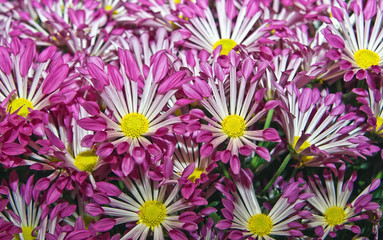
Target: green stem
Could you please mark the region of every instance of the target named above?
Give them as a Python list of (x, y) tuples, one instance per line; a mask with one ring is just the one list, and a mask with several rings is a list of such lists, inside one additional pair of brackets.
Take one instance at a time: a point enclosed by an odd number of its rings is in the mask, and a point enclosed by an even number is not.
[(277, 171), (274, 175), (273, 177), (264, 189), (262, 190), (261, 195), (265, 194), (275, 181), (281, 174), (282, 172), (285, 168), (289, 162), (289, 161), (291, 158), (291, 153), (289, 153), (285, 158), (284, 160)]
[[(270, 109), (268, 112), (266, 119), (266, 121), (264, 125), (264, 130), (266, 129), (270, 126), (274, 111), (274, 109)], [(257, 166), (258, 161), (259, 163), (260, 158), (257, 154), (252, 160), (250, 164), (251, 169), (254, 170)], [(261, 147), (264, 145), (264, 142), (261, 142), (257, 145)]]
[(218, 164), (224, 173), (225, 177), (229, 179), (231, 179), (230, 175), (229, 175), (228, 171), (225, 166), (220, 160), (218, 163)]

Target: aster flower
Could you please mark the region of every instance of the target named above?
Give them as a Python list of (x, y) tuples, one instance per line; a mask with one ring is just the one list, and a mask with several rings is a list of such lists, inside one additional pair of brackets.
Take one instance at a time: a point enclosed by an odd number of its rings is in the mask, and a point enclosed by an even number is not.
[(308, 192), (315, 194), (312, 198), (308, 199), (308, 201), (317, 212), (313, 211), (312, 218), (308, 220), (308, 226), (311, 228), (315, 228), (315, 233), (324, 240), (329, 234), (333, 239), (336, 235), (335, 231), (345, 229), (350, 230), (356, 234), (360, 233), (360, 228), (353, 222), (368, 218), (366, 211), (371, 210), (375, 210), (380, 207), (377, 203), (371, 202), (372, 196), (371, 192), (375, 190), (380, 184), (380, 179), (376, 179), (350, 203), (349, 199), (352, 193), (354, 182), (357, 176), (355, 171), (348, 180), (344, 181), (346, 167), (343, 165), (338, 169), (332, 168), (334, 174), (338, 179), (336, 183), (330, 170), (326, 169), (323, 171), (326, 187), (322, 184), (318, 175), (314, 175), (314, 180), (310, 176)]
[(235, 66), (231, 62), (229, 74), (225, 74), (220, 66), (216, 62), (210, 70), (211, 72), (206, 71), (208, 78), (207, 83), (197, 77), (193, 84), (184, 85), (183, 90), (188, 97), (195, 99), (214, 117), (212, 118), (207, 117), (201, 110), (195, 109), (191, 110), (190, 114), (200, 118), (208, 124), (201, 124), (201, 131), (197, 137), (197, 142), (206, 142), (201, 149), (201, 156), (205, 157), (209, 155), (219, 146), (228, 140), (228, 144), (225, 151), (221, 154), (221, 160), (226, 163), (230, 160), (230, 165), (235, 174), (239, 174), (240, 164), (238, 156), (241, 153), (247, 155), (254, 151), (268, 161), (271, 159), (267, 149), (256, 145), (255, 141), (280, 141), (279, 136), (275, 129), (271, 128), (263, 130), (253, 130), (252, 126), (269, 110), (278, 105), (275, 101), (270, 101), (263, 105), (264, 89), (257, 91), (257, 77), (252, 75), (254, 63), (248, 58), (244, 60), (242, 71), (243, 75), (239, 77)]
[(291, 148), (297, 155), (301, 164), (308, 166), (320, 166), (332, 161), (339, 161), (341, 156), (357, 156), (364, 157), (364, 155), (370, 156), (380, 148), (370, 144), (368, 138), (364, 137), (365, 129), (363, 126), (364, 118), (357, 113), (354, 108), (342, 104), (340, 94), (329, 94), (325, 89), (321, 92), (317, 89), (304, 88), (298, 90), (294, 84), (290, 84), (286, 86), (286, 91), (284, 96), (281, 95), (281, 103), (280, 122), (286, 135), (286, 139)]
[(368, 115), (367, 123), (371, 126), (368, 130), (382, 137), (383, 135), (383, 98), (382, 100), (383, 92), (383, 82), (381, 79), (379, 85), (372, 88), (368, 88), (368, 90), (358, 88), (351, 90), (358, 95), (357, 100), (363, 105), (359, 108)]
[[(184, 4), (179, 4), (178, 9), (187, 20), (183, 20), (177, 16), (168, 17), (168, 19), (178, 24), (182, 27), (182, 31), (185, 36), (188, 36), (188, 40), (183, 44), (184, 47), (193, 48), (201, 50), (203, 49), (211, 53), (220, 46), (220, 55), (227, 55), (236, 45), (244, 45), (247, 50), (254, 50), (256, 45), (257, 40), (264, 36), (267, 31), (264, 29), (268, 23), (259, 23), (262, 13), (259, 7), (259, 2), (255, 1), (247, 1), (242, 4), (240, 9), (236, 9), (240, 2), (236, 1), (216, 0), (215, 2), (216, 12), (209, 8), (207, 2), (201, 1), (197, 4), (190, 1)], [(214, 21), (218, 18), (218, 22)], [(188, 29), (188, 33), (184, 32)]]
[(292, 182), (284, 190), (282, 195), (272, 208), (268, 211), (262, 210), (257, 200), (253, 184), (253, 176), (250, 170), (241, 170), (240, 177), (235, 177), (234, 183), (228, 180), (227, 187), (217, 183), (217, 188), (223, 193), (225, 197), (222, 201), (224, 208), (222, 212), (225, 218), (217, 223), (216, 227), (220, 229), (230, 229), (229, 239), (241, 239), (245, 238), (262, 239), (275, 239), (271, 236), (281, 236), (300, 237), (304, 235), (299, 231), (305, 228), (296, 220), (301, 219), (299, 209), (305, 205), (305, 200), (311, 196), (310, 194), (302, 193), (303, 188), (299, 186), (300, 182)]
[(193, 133), (192, 135), (187, 134), (183, 136), (181, 135), (176, 135), (175, 137), (176, 147), (174, 151), (173, 158), (173, 170), (175, 174), (172, 175), (183, 185), (181, 191), (184, 198), (189, 199), (196, 187), (208, 181), (209, 177), (208, 174), (218, 165), (212, 160), (212, 156), (208, 156), (204, 157), (200, 156), (200, 150), (199, 145), (196, 141), (196, 137), (197, 133)]
[(49, 47), (42, 51), (38, 57), (36, 54), (36, 46), (34, 42), (30, 40), (25, 40), (21, 41), (17, 38), (13, 38), (9, 48), (0, 46), (1, 57), (0, 76), (0, 100), (6, 107), (8, 112), (12, 113), (16, 112), (19, 116), (27, 117), (31, 109), (36, 110), (43, 110), (49, 108), (54, 103), (50, 101), (50, 97), (59, 92), (59, 88), (67, 78), (69, 71), (69, 66), (64, 61), (62, 57), (54, 58), (56, 51), (55, 47)]
[(187, 237), (180, 230), (183, 224), (179, 220), (179, 211), (186, 209), (190, 207), (184, 198), (177, 198), (180, 188), (178, 184), (167, 184), (159, 186), (159, 182), (151, 181), (147, 173), (141, 171), (136, 171), (131, 174), (135, 178), (123, 178), (119, 179), (125, 186), (127, 192), (122, 192), (112, 184), (104, 182), (97, 182), (98, 189), (109, 195), (109, 205), (101, 206), (95, 203), (88, 204), (86, 207), (87, 212), (92, 215), (102, 214), (110, 217), (114, 217), (116, 221), (116, 225), (123, 224), (127, 224), (129, 230), (122, 236), (121, 240), (132, 239), (145, 239), (149, 236), (153, 236), (154, 240), (164, 239), (164, 229), (172, 239), (181, 239), (176, 236)]
[(114, 120), (103, 113), (98, 114), (102, 118), (84, 118), (79, 120), (78, 124), (85, 129), (96, 131), (104, 131), (108, 134), (106, 140), (110, 142), (108, 149), (121, 143), (130, 145), (129, 152), (135, 157), (142, 153), (142, 147), (145, 148), (152, 144), (150, 140), (150, 136), (161, 136), (167, 133), (171, 129), (173, 124), (182, 121), (177, 117), (172, 117), (171, 114), (182, 105), (174, 104), (168, 104), (170, 99), (175, 99), (174, 95), (183, 82), (188, 81), (185, 71), (174, 72), (171, 65), (175, 57), (162, 51), (152, 57), (153, 62), (148, 69), (142, 62), (138, 65), (130, 51), (119, 49), (120, 69), (110, 65), (106, 66), (101, 62), (92, 59), (88, 64), (89, 72), (89, 79), (96, 88), (101, 90), (100, 95), (108, 109), (112, 111)]
[[(331, 11), (333, 18), (330, 19), (323, 16), (322, 20), (327, 24), (327, 28), (323, 29), (322, 32), (327, 41), (334, 48), (327, 54), (333, 59), (340, 59), (340, 66), (342, 70), (347, 70), (344, 76), (344, 81), (350, 81), (356, 73), (356, 79), (365, 79), (369, 70), (380, 73), (383, 62), (382, 42), (383, 34), (381, 25), (383, 16), (382, 11), (382, 3), (374, 0), (367, 0), (365, 6), (362, 0), (351, 1), (349, 5), (343, 1), (338, 1), (340, 7), (332, 6)], [(350, 19), (355, 18), (355, 23)]]
[(73, 54), (79, 52), (83, 52), (90, 55), (104, 56), (106, 59), (110, 50), (113, 50), (111, 41), (106, 41), (116, 33), (114, 31), (118, 21), (125, 22), (133, 19), (127, 18), (125, 9), (121, 1), (115, 0), (66, 1), (52, 1), (47, 4), (42, 0), (32, 2), (23, 0), (19, 4), (15, 4), (15, 8), (12, 12), (12, 17), (16, 20), (13, 24), (12, 29), (18, 32), (21, 38), (31, 38), (36, 40), (38, 46), (54, 45), (67, 48)]

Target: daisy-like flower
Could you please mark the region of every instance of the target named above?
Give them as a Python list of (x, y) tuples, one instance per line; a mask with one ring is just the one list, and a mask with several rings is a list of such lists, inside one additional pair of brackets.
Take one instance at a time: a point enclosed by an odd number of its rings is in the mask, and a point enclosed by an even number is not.
[(121, 178), (120, 180), (126, 188), (126, 192), (122, 192), (112, 184), (104, 182), (97, 182), (97, 188), (109, 195), (109, 204), (101, 207), (97, 204), (93, 203), (86, 205), (86, 209), (89, 214), (94, 215), (102, 214), (110, 217), (114, 217), (116, 221), (116, 225), (125, 224), (131, 228), (122, 236), (121, 240), (132, 239), (145, 239), (150, 236), (153, 236), (154, 240), (164, 239), (164, 229), (172, 239), (178, 239), (180, 233), (186, 240), (186, 236), (178, 229), (182, 229), (183, 224), (179, 220), (179, 211), (186, 209), (190, 207), (184, 198), (178, 198), (180, 188), (178, 184), (167, 184), (159, 186), (159, 182), (152, 181), (147, 173), (140, 171), (136, 171), (130, 175), (135, 175), (134, 178)]
[[(178, 9), (187, 20), (182, 19), (177, 16), (173, 16), (171, 21), (175, 22), (182, 27), (182, 32), (189, 38), (182, 46), (196, 49), (203, 49), (211, 53), (217, 48), (220, 47), (219, 55), (226, 55), (237, 45), (244, 45), (249, 50), (254, 50), (254, 47), (259, 39), (268, 31), (264, 29), (268, 23), (259, 23), (262, 13), (259, 7), (259, 1), (246, 1), (242, 4), (237, 1), (215, 0), (216, 11), (212, 11), (206, 1), (204, 4), (202, 0), (199, 4), (189, 1), (184, 4), (179, 4)], [(185, 34), (185, 29), (190, 32)], [(218, 22), (214, 21), (218, 18)], [(237, 6), (241, 8), (238, 10)]]
[(200, 156), (200, 149), (199, 145), (196, 141), (196, 137), (197, 133), (192, 133), (194, 134), (176, 135), (174, 141), (175, 139), (176, 147), (173, 155), (174, 173), (174, 177), (182, 184), (183, 184), (181, 192), (184, 198), (189, 199), (196, 187), (208, 181), (209, 179), (208, 174), (218, 165), (212, 160), (212, 156), (208, 156), (204, 157)]
[(86, 54), (100, 56), (107, 58), (110, 52), (112, 44), (108, 39), (115, 34), (113, 31), (118, 22), (125, 22), (131, 20), (126, 15), (126, 10), (123, 5), (123, 1), (115, 0), (65, 1), (52, 1), (48, 4), (40, 0), (32, 2), (24, 0), (19, 4), (15, 4), (15, 9), (12, 10), (12, 16), (16, 21), (13, 22), (12, 29), (18, 31), (21, 38), (33, 38), (39, 46), (54, 45), (67, 48), (73, 54), (80, 52), (85, 52)]
[(273, 236), (283, 236), (298, 237), (303, 236), (301, 231), (304, 227), (296, 221), (301, 219), (300, 210), (305, 204), (305, 200), (312, 194), (302, 193), (303, 187), (299, 187), (299, 182), (291, 182), (284, 190), (282, 195), (272, 208), (267, 211), (262, 209), (257, 200), (253, 184), (253, 175), (249, 169), (241, 171), (240, 177), (235, 177), (234, 183), (228, 180), (227, 187), (217, 183), (217, 188), (225, 195), (226, 199), (221, 200), (225, 208), (221, 210), (225, 219), (218, 222), (215, 226), (220, 229), (230, 229), (229, 239), (240, 239), (249, 238), (261, 240), (264, 239), (269, 240), (274, 239)]
[(355, 171), (348, 180), (344, 181), (345, 172), (346, 168), (344, 164), (338, 169), (332, 168), (334, 175), (338, 178), (337, 182), (334, 181), (333, 176), (330, 170), (325, 169), (323, 174), (325, 181), (325, 187), (322, 183), (318, 175), (313, 176), (315, 179), (310, 178), (307, 192), (315, 194), (308, 201), (317, 212), (311, 211), (313, 212), (312, 217), (308, 221), (308, 226), (311, 228), (315, 228), (315, 233), (324, 240), (329, 234), (333, 239), (336, 235), (335, 231), (346, 229), (350, 230), (356, 234), (360, 233), (360, 228), (353, 222), (368, 218), (366, 211), (371, 210), (375, 210), (380, 207), (378, 203), (371, 202), (372, 196), (371, 192), (380, 186), (380, 179), (376, 179), (350, 203), (349, 200), (353, 190), (353, 184), (357, 177)]
[(365, 129), (363, 126), (364, 120), (351, 106), (346, 106), (342, 103), (340, 94), (329, 94), (325, 89), (321, 92), (317, 89), (304, 88), (298, 90), (294, 83), (287, 84), (285, 95), (281, 95), (281, 101), (280, 122), (286, 135), (286, 139), (291, 148), (297, 156), (301, 164), (308, 166), (320, 166), (332, 161), (340, 161), (340, 157), (350, 156), (354, 157), (359, 156), (365, 158), (364, 155), (370, 156), (380, 148), (370, 144), (368, 138), (363, 136)]
[[(94, 175), (99, 175), (97, 171), (100, 169), (103, 176), (107, 171), (101, 167), (105, 164), (102, 157), (98, 156), (96, 150), (97, 150), (94, 145), (87, 146), (86, 137), (92, 136), (93, 131), (85, 130), (78, 125), (77, 120), (71, 113), (60, 107), (59, 111), (53, 112), (51, 113), (51, 117), (45, 130), (44, 140), (40, 140), (37, 142), (43, 144), (44, 148), (38, 148), (41, 155), (40, 158), (35, 159), (39, 164), (44, 165), (47, 170), (55, 166), (52, 162), (57, 163), (56, 167), (73, 169), (78, 173), (70, 171), (66, 174), (77, 176), (76, 179), (81, 179), (81, 183), (84, 179), (83, 174), (86, 173), (94, 187), (95, 183)], [(78, 118), (90, 117), (83, 107), (79, 106), (76, 114)], [(95, 136), (92, 141), (101, 142), (105, 140), (106, 135)], [(28, 164), (33, 164), (33, 158), (29, 158)], [(86, 107), (92, 104), (88, 102), (83, 103)]]
[[(140, 62), (139, 66), (130, 51), (119, 49), (119, 55), (120, 69), (111, 65), (105, 66), (102, 62), (92, 59), (88, 64), (89, 74), (88, 78), (96, 89), (103, 89), (100, 93), (101, 97), (108, 109), (113, 111), (113, 120), (103, 113), (99, 113), (100, 118), (84, 118), (78, 121), (80, 126), (87, 130), (100, 131), (105, 131), (107, 135), (106, 140), (115, 146), (121, 143), (125, 144), (128, 143), (130, 147), (129, 151), (136, 160), (138, 155), (143, 161), (142, 154), (144, 150), (134, 147), (147, 147), (152, 144), (150, 140), (150, 136), (162, 136), (171, 130), (173, 124), (182, 121), (177, 117), (172, 117), (171, 114), (183, 105), (173, 104), (169, 104), (169, 100), (173, 99), (176, 103), (174, 95), (183, 83), (188, 80), (185, 71), (174, 72), (171, 65), (175, 57), (162, 51), (152, 57), (153, 62), (149, 67)], [(139, 54), (136, 59), (140, 58)]]
[(363, 111), (368, 115), (367, 123), (372, 127), (368, 130), (370, 131), (382, 137), (383, 137), (383, 97), (382, 99), (383, 93), (383, 79), (381, 79), (377, 85), (379, 85), (372, 88), (368, 88), (368, 90), (358, 88), (351, 90), (358, 95), (357, 99), (362, 105), (359, 109)]
[[(327, 24), (327, 28), (323, 29), (322, 32), (327, 41), (334, 49), (330, 50), (328, 54), (333, 59), (340, 59), (341, 63), (340, 66), (342, 70), (347, 70), (344, 76), (344, 81), (350, 81), (356, 73), (356, 79), (366, 79), (369, 69), (379, 73), (383, 64), (383, 42), (382, 44), (383, 33), (382, 22), (383, 16), (382, 12), (383, 8), (382, 3), (374, 0), (367, 0), (365, 6), (362, 0), (351, 1), (349, 5), (343, 1), (338, 1), (340, 7), (332, 6), (331, 11), (333, 17), (331, 19), (324, 17), (321, 19)], [(354, 22), (351, 20), (355, 18)]]
[[(21, 41), (17, 38), (13, 38), (9, 48), (0, 46), (0, 60), (2, 63), (0, 67), (0, 101), (6, 104), (7, 111), (11, 113), (15, 112), (19, 115), (25, 117), (29, 114), (31, 109), (36, 110), (43, 110), (49, 108), (53, 103), (48, 99), (59, 92), (59, 88), (67, 77), (69, 72), (69, 66), (64, 61), (62, 57), (53, 59), (56, 52), (56, 48), (52, 46), (47, 48), (41, 52), (39, 56), (36, 56), (36, 46), (34, 42), (30, 40), (25, 40)], [(38, 61), (35, 60), (37, 57)]]
[(222, 145), (227, 139), (228, 143), (221, 155), (221, 160), (226, 163), (230, 160), (230, 165), (234, 173), (238, 175), (240, 167), (239, 153), (247, 155), (254, 151), (268, 161), (271, 159), (269, 152), (266, 148), (257, 146), (256, 141), (272, 141), (276, 142), (280, 141), (279, 136), (275, 129), (271, 128), (263, 130), (254, 130), (252, 126), (269, 110), (277, 106), (277, 103), (272, 100), (263, 105), (263, 100), (265, 89), (257, 90), (257, 77), (252, 74), (254, 65), (251, 59), (248, 58), (244, 60), (242, 71), (243, 75), (239, 77), (235, 65), (231, 62), (229, 74), (224, 74), (223, 70), (217, 63), (213, 63), (213, 68), (205, 72), (209, 76), (206, 82), (197, 77), (193, 84), (184, 85), (183, 90), (187, 96), (198, 101), (214, 118), (207, 117), (201, 110), (194, 109), (190, 111), (190, 114), (198, 117), (207, 122), (201, 126), (201, 131), (196, 138), (197, 142), (206, 142), (201, 149), (201, 157), (209, 156), (218, 146)]

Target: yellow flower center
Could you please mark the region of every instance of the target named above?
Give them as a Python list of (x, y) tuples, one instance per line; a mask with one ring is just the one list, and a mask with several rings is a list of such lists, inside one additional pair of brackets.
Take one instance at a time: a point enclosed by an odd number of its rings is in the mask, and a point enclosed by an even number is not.
[[(307, 141), (306, 141), (299, 147), (299, 149), (294, 151), (296, 151), (296, 153), (300, 153), (301, 152), (307, 148), (311, 146), (309, 142)], [(299, 136), (295, 136), (294, 138), (293, 149), (295, 149), (296, 145), (298, 141), (300, 138)]]
[(235, 115), (228, 115), (222, 122), (222, 130), (227, 136), (235, 138), (242, 136), (243, 136), (246, 128), (245, 125), (245, 121), (241, 116)]
[(383, 129), (379, 131), (379, 130), (383, 123), (383, 118), (381, 117), (377, 117), (376, 120), (376, 131), (378, 134), (383, 133)]
[(28, 100), (24, 98), (17, 98), (10, 102), (10, 103), (8, 106), (7, 111), (11, 113), (12, 113), (19, 109), (20, 107), (20, 109), (17, 114), (20, 116), (26, 117), (29, 113), (30, 112), (28, 108), (34, 109), (32, 103)]
[[(105, 11), (111, 11), (113, 7), (110, 5), (106, 5), (105, 7)], [(113, 14), (114, 15), (118, 13), (118, 12), (117, 10), (113, 11), (112, 15)]]
[(145, 116), (139, 113), (130, 113), (126, 115), (122, 118), (121, 124), (121, 128), (123, 133), (128, 137), (133, 138), (137, 138), (144, 134), (148, 131), (149, 127), (149, 125), (148, 121)]
[[(34, 240), (37, 238), (32, 236), (32, 232), (34, 228), (28, 226), (24, 226), (23, 228), (22, 226), (22, 233), (24, 240)], [(15, 234), (14, 237), (15, 240), (20, 240), (20, 238), (19, 234)]]
[(84, 151), (77, 155), (74, 162), (75, 166), (81, 170), (82, 171), (92, 172), (94, 168), (98, 162), (98, 156), (93, 152), (95, 151)]
[(138, 223), (142, 223), (151, 228), (152, 230), (163, 222), (166, 216), (166, 208), (164, 204), (158, 201), (154, 200), (149, 200), (151, 201), (145, 201), (145, 202), (140, 209), (138, 215), (139, 215), (139, 219)]
[(249, 231), (256, 235), (261, 236), (269, 235), (272, 229), (273, 225), (273, 223), (270, 217), (264, 214), (261, 213), (259, 214), (254, 215), (249, 219), (248, 224)]
[(325, 217), (326, 222), (331, 226), (340, 225), (345, 222), (346, 218), (346, 214), (343, 208), (338, 207), (334, 206), (327, 209), (324, 215)]
[(378, 65), (380, 61), (380, 58), (378, 54), (370, 50), (366, 49), (360, 49), (362, 50), (358, 50), (354, 55), (355, 60), (357, 64), (358, 64), (360, 68), (366, 69), (374, 65)]
[(199, 179), (201, 175), (204, 171), (203, 169), (199, 168), (195, 168), (193, 172), (188, 178), (193, 184), (197, 178), (198, 179)]
[[(296, 151), (296, 145), (300, 137), (299, 136), (295, 136), (294, 138), (294, 142), (292, 146), (292, 147), (295, 151), (298, 154), (307, 148), (311, 146), (309, 142), (307, 141), (305, 141)], [(302, 160), (303, 162), (307, 162), (313, 159), (313, 156), (302, 156)]]
[(220, 40), (215, 43), (214, 42), (213, 49), (214, 49), (219, 46), (222, 45), (222, 49), (220, 53), (220, 55), (228, 55), (228, 54), (237, 44), (234, 40), (230, 39), (220, 39)]

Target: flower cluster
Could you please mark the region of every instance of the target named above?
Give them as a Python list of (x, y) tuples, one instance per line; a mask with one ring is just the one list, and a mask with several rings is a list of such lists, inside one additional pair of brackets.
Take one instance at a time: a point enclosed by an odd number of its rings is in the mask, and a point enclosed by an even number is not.
[(130, 0), (0, 0), (0, 239), (35, 240), (59, 240), (214, 239), (380, 239), (383, 193), (380, 180), (383, 176), (383, 1), (369, 0), (148, 0), (142, 1)]

